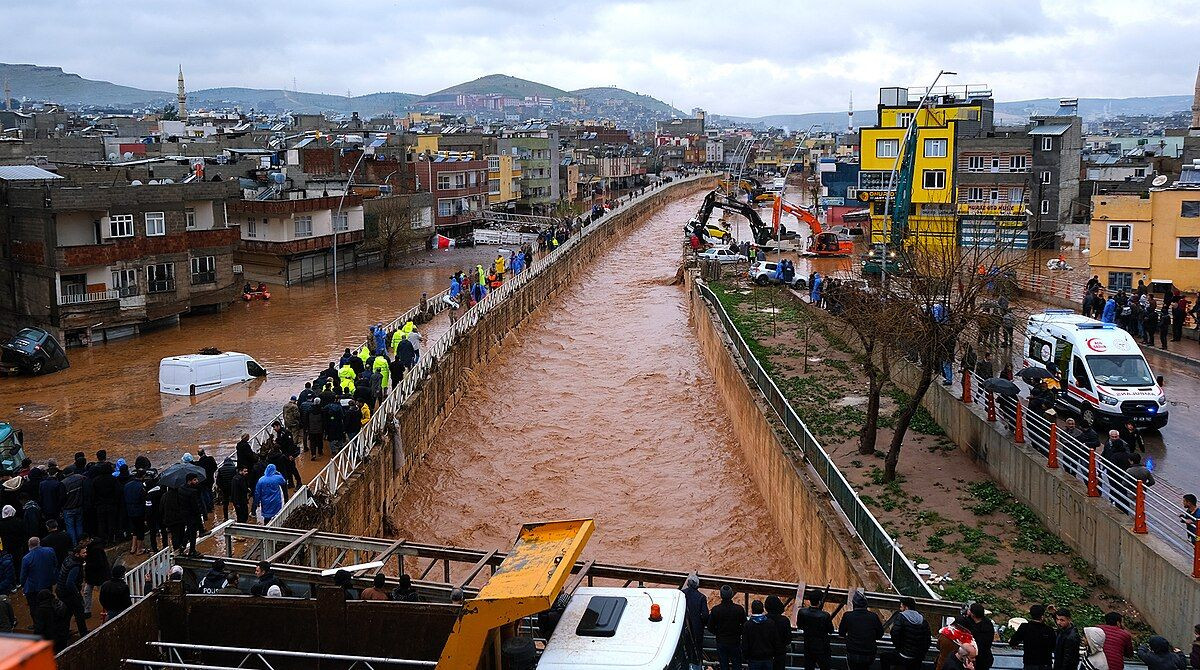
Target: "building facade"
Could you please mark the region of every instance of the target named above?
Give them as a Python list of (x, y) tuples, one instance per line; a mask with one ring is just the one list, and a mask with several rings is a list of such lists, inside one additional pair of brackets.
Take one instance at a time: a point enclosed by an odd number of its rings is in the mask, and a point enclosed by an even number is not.
[(1026, 225), (1031, 171), (1033, 160), (1027, 130), (1023, 127), (1006, 129), (998, 127), (994, 132), (960, 140), (956, 161), (956, 210), (959, 226), (959, 244), (963, 246), (1029, 248), (1029, 231)]
[(522, 172), (520, 180), (521, 194), (517, 204), (536, 213), (547, 213), (553, 211), (561, 197), (559, 171), (562, 158), (558, 132), (544, 123), (530, 122), (504, 131), (498, 141), (499, 153), (508, 154), (520, 161)]
[(521, 196), (521, 187), (520, 182), (523, 175), (521, 163), (510, 154), (494, 154), (486, 156), (488, 167), (487, 177), (488, 183), (488, 207), (495, 209), (510, 209), (514, 207)]
[(1033, 245), (1039, 248), (1052, 248), (1061, 234), (1072, 236), (1070, 231), (1079, 200), (1082, 151), (1082, 121), (1075, 113), (1075, 100), (1062, 100), (1059, 115), (1033, 117), (1029, 135), (1032, 141), (1033, 174), (1035, 178), (1030, 199), (1032, 213), (1028, 222)]
[[(361, 195), (349, 194), (342, 196), (235, 201), (228, 204), (229, 222), (241, 226), (236, 261), (242, 265), (247, 280), (289, 285), (332, 274), (335, 262), (339, 270), (351, 269), (362, 263), (355, 252), (364, 240), (364, 215)], [(335, 230), (337, 234), (337, 252), (333, 248)]]
[(432, 194), (434, 198), (434, 222), (438, 230), (453, 234), (460, 230), (465, 230), (478, 218), (488, 202), (488, 161), (482, 158), (476, 158), (471, 154), (446, 154), (429, 157), (422, 157), (413, 162), (412, 169), (416, 179), (417, 189)]

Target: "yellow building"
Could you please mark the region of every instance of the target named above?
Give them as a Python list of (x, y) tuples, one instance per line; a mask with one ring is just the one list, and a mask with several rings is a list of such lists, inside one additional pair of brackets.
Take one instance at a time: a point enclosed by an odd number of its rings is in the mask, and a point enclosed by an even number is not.
[(1190, 293), (1200, 291), (1200, 182), (1191, 188), (1178, 186), (1152, 190), (1147, 194), (1093, 195), (1093, 211), (1090, 229), (1091, 249), (1090, 264), (1093, 272), (1112, 290), (1134, 288), (1140, 280), (1148, 284), (1153, 280), (1172, 281), (1179, 290)]
[(503, 205), (516, 202), (521, 196), (520, 180), (523, 173), (520, 162), (511, 155), (503, 154), (495, 154), (486, 156), (488, 163), (488, 198), (489, 206)]
[(440, 134), (432, 133), (422, 133), (409, 136), (413, 139), (412, 146), (412, 154), (421, 155), (419, 154), (436, 155), (439, 151), (439, 142)]
[[(935, 106), (923, 108), (917, 118), (917, 138), (908, 233), (916, 242), (957, 243), (955, 180), (956, 146), (958, 138), (979, 136), (982, 129), (991, 129), (993, 104), (989, 91), (963, 89), (956, 91), (940, 89), (931, 102)], [(884, 211), (893, 169), (897, 169), (906, 131), (913, 119), (922, 91), (910, 95), (907, 88), (885, 88), (880, 91), (879, 124), (861, 129), (860, 170), (857, 194), (860, 201), (870, 202), (872, 239), (876, 243), (885, 242), (885, 233), (890, 230), (890, 214), (885, 220)]]

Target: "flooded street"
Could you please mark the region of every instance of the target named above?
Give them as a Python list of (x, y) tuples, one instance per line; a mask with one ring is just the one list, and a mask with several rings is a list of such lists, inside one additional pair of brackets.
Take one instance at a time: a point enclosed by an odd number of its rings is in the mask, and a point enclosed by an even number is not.
[[(369, 324), (389, 321), (419, 301), (422, 292), (435, 293), (445, 288), (454, 267), (465, 267), (494, 258), (495, 246), (418, 254), (405, 258), (401, 267), (365, 269), (341, 274), (336, 299), (331, 279), (286, 288), (273, 286), (271, 301), (238, 302), (222, 313), (183, 318), (178, 325), (115, 342), (68, 350), (72, 366), (68, 370), (39, 377), (0, 378), (0, 418), (24, 430), (27, 454), (37, 462), (56, 457), (61, 465), (69, 462), (77, 449), (91, 454), (102, 448), (129, 461), (142, 452), (158, 463), (174, 460), (180, 452), (204, 445), (233, 445), (243, 431), (253, 433), (277, 413), (284, 402), (346, 348), (363, 343)], [(268, 369), (268, 377), (192, 398), (158, 393), (158, 363), (162, 357), (195, 352), (204, 347), (248, 353)]]
[(534, 314), (476, 379), (431, 448), (403, 500), (394, 525), (398, 536), (479, 548), (507, 548), (519, 523), (544, 519), (594, 517), (598, 528), (585, 554), (612, 562), (664, 566), (764, 578), (793, 578), (783, 546), (744, 463), (741, 450), (710, 373), (694, 341), (683, 287), (670, 285), (676, 272), (683, 226), (701, 201), (700, 194), (668, 205), (602, 257), (570, 289)]

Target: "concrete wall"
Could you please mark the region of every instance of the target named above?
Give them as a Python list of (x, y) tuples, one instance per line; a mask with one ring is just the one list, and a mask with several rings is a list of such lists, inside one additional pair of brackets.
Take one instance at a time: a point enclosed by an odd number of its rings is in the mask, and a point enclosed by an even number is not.
[(476, 326), (465, 332), (444, 357), (436, 362), (429, 375), (409, 399), (392, 417), (392, 431), (383, 436), (363, 465), (339, 489), (334, 499), (327, 502), (316, 525), (320, 530), (350, 534), (375, 535), (393, 533), (388, 518), (404, 493), (409, 479), (420, 474), (417, 466), (461, 398), (469, 389), (476, 368), (486, 364), (498, 351), (504, 340), (539, 306), (570, 286), (575, 277), (611, 245), (622, 239), (647, 217), (667, 202), (715, 186), (713, 179), (677, 183), (634, 204), (627, 205), (599, 225), (606, 228), (587, 235), (580, 244), (528, 282), (501, 304), (482, 316)]
[(811, 583), (829, 583), (841, 587), (865, 586), (869, 590), (890, 591), (892, 586), (857, 536), (851, 531), (818, 478), (810, 475), (801, 454), (761, 394), (747, 377), (727, 337), (717, 323), (716, 318), (697, 290), (689, 290), (690, 313), (699, 345), (718, 385), (725, 407), (730, 416), (752, 476), (783, 540), (799, 580)]

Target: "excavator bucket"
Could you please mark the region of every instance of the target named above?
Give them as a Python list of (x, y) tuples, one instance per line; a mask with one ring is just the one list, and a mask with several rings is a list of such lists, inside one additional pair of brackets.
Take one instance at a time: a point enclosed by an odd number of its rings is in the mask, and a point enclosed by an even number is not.
[(437, 670), (474, 670), (478, 665), (491, 631), (520, 619), (549, 609), (561, 591), (595, 526), (591, 519), (523, 524), (513, 548), (475, 598), (466, 601), (437, 664)]

